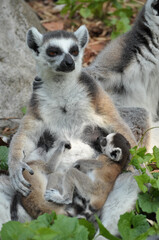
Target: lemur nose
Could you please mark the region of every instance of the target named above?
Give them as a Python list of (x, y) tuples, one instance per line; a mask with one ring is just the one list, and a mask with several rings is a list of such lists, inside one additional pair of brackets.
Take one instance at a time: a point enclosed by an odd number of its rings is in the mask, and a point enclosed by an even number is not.
[(65, 60), (65, 64), (69, 67), (73, 65), (74, 63), (73, 59), (72, 58), (69, 54), (66, 54), (64, 60)]

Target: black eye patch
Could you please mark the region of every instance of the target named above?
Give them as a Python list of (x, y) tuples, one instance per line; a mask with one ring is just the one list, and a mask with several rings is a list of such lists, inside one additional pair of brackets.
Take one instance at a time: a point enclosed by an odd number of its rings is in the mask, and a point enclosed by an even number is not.
[(58, 47), (49, 46), (46, 50), (46, 54), (50, 57), (54, 57), (58, 55), (61, 55), (62, 53), (61, 49)]
[(79, 52), (79, 49), (77, 45), (75, 45), (71, 47), (69, 51), (70, 54), (74, 56), (78, 56)]
[(107, 145), (107, 141), (106, 138), (102, 138), (100, 141), (100, 145), (103, 147), (105, 147)]

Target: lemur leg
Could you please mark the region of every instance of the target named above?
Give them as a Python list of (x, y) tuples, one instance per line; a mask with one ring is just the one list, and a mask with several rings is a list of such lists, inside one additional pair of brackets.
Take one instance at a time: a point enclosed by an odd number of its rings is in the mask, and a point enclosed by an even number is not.
[(30, 186), (29, 182), (24, 179), (22, 172), (25, 168), (30, 174), (33, 174), (33, 170), (29, 167), (27, 163), (25, 162), (30, 153), (36, 148), (37, 144), (37, 142), (41, 134), (42, 130), (42, 121), (37, 119), (33, 116), (28, 114), (24, 117), (20, 127), (18, 131), (14, 136), (11, 142), (9, 156), (8, 162), (9, 164), (9, 170), (11, 182), (15, 190), (19, 191), (22, 195), (26, 196), (30, 192), (29, 188)]
[(34, 175), (30, 175), (27, 171), (24, 171), (24, 176), (31, 184), (31, 190), (30, 194), (26, 197), (22, 197), (22, 201), (21, 201), (23, 206), (28, 213), (28, 214), (34, 218), (36, 218), (40, 215), (46, 213), (52, 213), (52, 211), (54, 211), (58, 214), (65, 214), (66, 216), (65, 208), (64, 206), (60, 206), (53, 203), (52, 202), (50, 203), (45, 200), (44, 195), (46, 189), (47, 181), (47, 175), (45, 174), (43, 165), (40, 166), (41, 162), (39, 161), (35, 162), (32, 162), (32, 164), (31, 166), (34, 171)]
[[(107, 197), (113, 186), (114, 182), (110, 182), (106, 183), (102, 181), (100, 181), (92, 180), (96, 177), (93, 172), (92, 175), (92, 179), (84, 173), (75, 168), (71, 168), (66, 174), (63, 184), (63, 187), (64, 191), (62, 196), (63, 196), (70, 200), (69, 203), (72, 203), (73, 194), (75, 186), (80, 195), (84, 198), (89, 201), (88, 206), (94, 211), (96, 211), (101, 208), (104, 204), (107, 198)], [(86, 160), (85, 163), (87, 167), (88, 170), (89, 168), (89, 162), (87, 166)], [(96, 165), (94, 164), (93, 166), (91, 162), (91, 164), (90, 169)], [(94, 161), (98, 162), (98, 159)], [(91, 175), (91, 171), (90, 170), (90, 175)], [(82, 162), (81, 165), (82, 167)]]
[(95, 160), (88, 160), (90, 159), (86, 160), (80, 159), (81, 160), (77, 160), (74, 164), (73, 167), (84, 173), (88, 173), (87, 172), (98, 168), (98, 169), (102, 168), (103, 164), (101, 161)]
[(61, 155), (65, 150), (66, 149), (71, 149), (71, 145), (69, 141), (63, 141), (57, 140), (54, 144), (53, 148), (47, 153), (46, 154), (46, 158), (50, 160), (46, 163), (48, 167), (48, 171), (51, 173), (55, 171), (60, 163), (61, 163), (62, 158)]
[[(131, 145), (131, 147), (133, 147), (138, 144), (137, 143), (133, 134), (129, 127), (120, 116), (116, 108), (108, 95), (105, 94), (104, 90), (100, 89), (99, 95), (97, 95), (95, 100), (94, 102), (95, 108), (97, 113), (103, 116), (104, 121), (108, 129), (109, 129), (110, 126), (110, 132), (112, 129), (112, 132), (118, 132), (122, 134), (129, 142)], [(108, 113), (109, 111), (109, 115)]]
[(77, 188), (80, 193), (81, 196), (88, 199), (90, 194), (97, 190), (96, 188), (96, 184), (92, 182), (90, 178), (88, 176), (77, 169), (73, 168), (72, 168), (68, 170), (63, 179), (63, 192), (61, 195), (60, 192), (55, 189), (52, 189), (52, 193), (51, 198), (52, 201), (61, 204), (67, 204), (72, 203), (73, 194), (75, 187)]
[(58, 195), (59, 197), (59, 199), (62, 195), (63, 189), (63, 184), (62, 186), (63, 182), (62, 180), (63, 178), (63, 174), (59, 173), (55, 173), (57, 172), (50, 174), (49, 173), (48, 182), (44, 196), (46, 201), (51, 201), (55, 202), (53, 198), (54, 195)]

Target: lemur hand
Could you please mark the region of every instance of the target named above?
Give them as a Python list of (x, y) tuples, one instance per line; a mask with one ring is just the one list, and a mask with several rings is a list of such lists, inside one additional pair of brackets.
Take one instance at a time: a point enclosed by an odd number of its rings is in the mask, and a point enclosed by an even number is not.
[(11, 165), (9, 168), (10, 177), (11, 183), (14, 189), (19, 192), (24, 196), (27, 196), (30, 192), (30, 191), (29, 187), (31, 186), (29, 182), (25, 180), (22, 173), (25, 169), (26, 170), (32, 175), (34, 174), (33, 170), (29, 167), (27, 163), (23, 162), (17, 162), (19, 163), (14, 163), (14, 165)]
[(46, 190), (46, 191), (44, 195), (45, 200), (51, 202), (53, 202), (59, 204), (68, 204), (72, 203), (72, 199), (71, 199), (69, 194), (62, 195), (58, 190), (54, 189), (50, 189)]

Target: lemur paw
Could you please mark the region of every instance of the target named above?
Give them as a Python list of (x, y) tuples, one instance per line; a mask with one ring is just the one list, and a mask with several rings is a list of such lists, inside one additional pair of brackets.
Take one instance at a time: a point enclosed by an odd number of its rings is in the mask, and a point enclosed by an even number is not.
[(45, 200), (53, 202), (60, 204), (69, 204), (73, 201), (69, 198), (69, 195), (61, 195), (59, 191), (55, 189), (48, 189), (50, 190), (46, 190), (45, 195), (44, 193)]
[(55, 189), (49, 189), (48, 191), (47, 189), (44, 195), (45, 200), (48, 201), (53, 201), (54, 203), (54, 198), (55, 196), (58, 197), (56, 196), (61, 197), (61, 195), (59, 191)]

